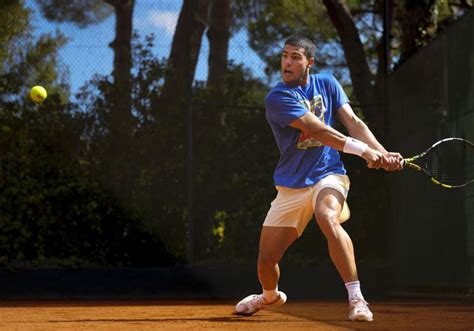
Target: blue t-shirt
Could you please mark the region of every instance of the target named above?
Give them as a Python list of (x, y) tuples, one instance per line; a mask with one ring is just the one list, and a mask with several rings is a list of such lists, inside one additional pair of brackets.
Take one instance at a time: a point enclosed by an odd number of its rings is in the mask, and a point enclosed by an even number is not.
[(331, 74), (310, 75), (308, 84), (304, 86), (291, 87), (281, 82), (270, 91), (265, 100), (266, 118), (272, 130), (280, 152), (280, 158), (274, 173), (274, 179), (275, 185), (294, 188), (301, 188), (313, 185), (329, 174), (347, 174), (340, 157), (338, 151), (322, 144), (314, 138), (305, 135), (299, 130), (288, 125), (293, 121), (304, 115), (307, 111), (311, 111), (326, 125), (333, 126), (335, 114), (340, 107), (349, 101), (340, 84)]

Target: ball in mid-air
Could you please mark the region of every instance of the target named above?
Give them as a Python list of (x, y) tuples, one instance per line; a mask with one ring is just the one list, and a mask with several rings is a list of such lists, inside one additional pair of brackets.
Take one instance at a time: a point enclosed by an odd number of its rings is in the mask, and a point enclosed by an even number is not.
[(35, 86), (31, 89), (30, 94), (30, 96), (33, 101), (39, 103), (44, 101), (47, 97), (47, 92), (45, 88), (41, 86)]

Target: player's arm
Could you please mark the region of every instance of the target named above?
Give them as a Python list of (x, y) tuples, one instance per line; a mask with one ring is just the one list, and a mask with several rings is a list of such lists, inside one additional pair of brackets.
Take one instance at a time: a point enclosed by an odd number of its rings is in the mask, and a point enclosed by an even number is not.
[(337, 113), (338, 117), (344, 126), (347, 130), (350, 136), (362, 141), (372, 148), (382, 153), (386, 158), (388, 162), (388, 166), (384, 169), (389, 170), (396, 170), (400, 169), (403, 158), (399, 153), (388, 152), (376, 138), (366, 124), (355, 114), (350, 105), (346, 103), (339, 109)]
[(385, 166), (384, 162), (386, 161), (382, 153), (372, 148), (366, 144), (360, 141), (354, 140), (320, 121), (313, 113), (308, 111), (302, 116), (290, 123), (291, 127), (298, 129), (304, 133), (316, 139), (322, 143), (337, 150), (352, 154), (358, 155), (367, 161), (370, 168), (379, 168)]

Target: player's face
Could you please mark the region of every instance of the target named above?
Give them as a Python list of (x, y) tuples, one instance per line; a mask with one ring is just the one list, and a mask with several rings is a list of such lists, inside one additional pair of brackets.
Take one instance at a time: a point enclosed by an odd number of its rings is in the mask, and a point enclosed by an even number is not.
[(308, 59), (305, 54), (304, 48), (297, 46), (285, 45), (282, 52), (281, 63), (282, 78), (285, 83), (290, 84), (305, 84), (307, 76), (309, 73), (309, 67), (313, 64), (314, 60), (313, 58)]

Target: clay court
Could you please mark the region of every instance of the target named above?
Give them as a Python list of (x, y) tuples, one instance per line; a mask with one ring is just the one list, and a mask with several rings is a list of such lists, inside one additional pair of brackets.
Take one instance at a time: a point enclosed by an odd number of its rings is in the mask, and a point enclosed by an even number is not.
[(76, 301), (66, 300), (62, 301), (4, 301), (0, 303), (0, 329), (9, 330), (148, 330), (156, 329), (177, 330), (204, 330), (208, 329), (223, 330), (405, 330), (474, 330), (474, 303), (459, 301), (412, 301), (414, 300), (372, 302), (371, 306), (376, 320), (369, 323), (354, 323), (346, 320), (346, 303), (342, 301), (291, 301), (279, 309), (262, 311), (252, 317), (232, 315), (234, 302), (226, 300), (182, 300), (178, 301), (160, 300)]

